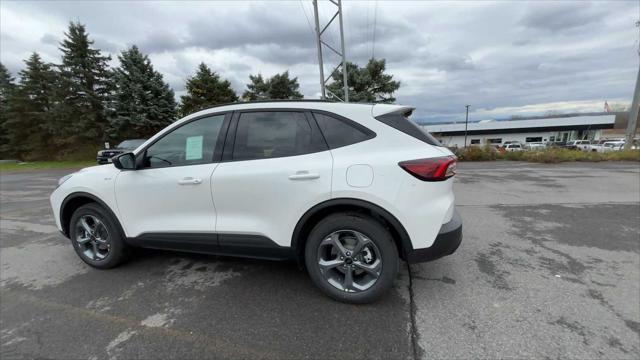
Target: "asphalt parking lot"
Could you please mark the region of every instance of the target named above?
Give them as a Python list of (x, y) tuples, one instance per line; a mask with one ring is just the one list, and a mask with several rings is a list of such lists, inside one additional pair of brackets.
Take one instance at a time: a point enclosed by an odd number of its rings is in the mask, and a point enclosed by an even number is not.
[(68, 241), (56, 230), (47, 199), (58, 178), (70, 171), (38, 171), (0, 175), (0, 282), (1, 358), (114, 359), (143, 358), (303, 358), (316, 359), (339, 358), (604, 358), (640, 359), (640, 166), (636, 163), (583, 163), (551, 165), (502, 162), (496, 163), (461, 163), (456, 181), (457, 206), (464, 222), (464, 242), (456, 254), (430, 263), (404, 266), (394, 289), (376, 304), (364, 306), (342, 305), (323, 296), (294, 264), (141, 250), (127, 265), (109, 271), (92, 270), (78, 259)]

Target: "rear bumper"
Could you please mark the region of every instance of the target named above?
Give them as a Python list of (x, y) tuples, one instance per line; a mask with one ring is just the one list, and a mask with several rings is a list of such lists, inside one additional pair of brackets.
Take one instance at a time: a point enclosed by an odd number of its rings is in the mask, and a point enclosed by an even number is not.
[(448, 222), (443, 224), (432, 246), (428, 248), (418, 249), (411, 249), (407, 251), (406, 260), (409, 263), (415, 263), (435, 260), (454, 253), (460, 245), (462, 240), (462, 221), (457, 211), (454, 211), (452, 219)]

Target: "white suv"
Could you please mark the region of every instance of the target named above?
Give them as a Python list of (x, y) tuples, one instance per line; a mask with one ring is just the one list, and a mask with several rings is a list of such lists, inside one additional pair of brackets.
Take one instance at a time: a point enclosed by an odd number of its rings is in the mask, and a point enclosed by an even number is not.
[(132, 152), (115, 157), (112, 164), (87, 168), (62, 178), (50, 198), (57, 226), (70, 241), (83, 261), (96, 268), (111, 268), (123, 262), (132, 246), (279, 260), (293, 259), (305, 266), (313, 282), (326, 294), (337, 300), (355, 303), (372, 302), (391, 287), (398, 271), (400, 259), (410, 262), (428, 261), (453, 253), (461, 242), (462, 223), (454, 208), (453, 179), (456, 162), (455, 156), (407, 118), (413, 108), (394, 105), (345, 104), (317, 101), (242, 103), (211, 108), (188, 116), (170, 125)]

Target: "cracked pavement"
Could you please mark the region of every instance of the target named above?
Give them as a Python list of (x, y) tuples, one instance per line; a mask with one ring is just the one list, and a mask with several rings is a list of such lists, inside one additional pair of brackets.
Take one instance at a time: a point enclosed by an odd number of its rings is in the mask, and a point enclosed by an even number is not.
[(636, 163), (578, 163), (551, 165), (508, 162), (483, 163), (460, 163), (455, 187), (458, 209), (464, 222), (462, 247), (453, 255), (430, 263), (403, 266), (394, 289), (374, 305), (360, 306), (340, 304), (321, 295), (295, 264), (142, 250), (126, 265), (107, 271), (91, 269), (78, 259), (69, 243), (56, 231), (47, 198), (59, 177), (69, 172), (58, 170), (0, 174), (0, 358), (46, 358), (72, 359), (185, 358), (367, 358), (401, 359), (428, 358), (596, 358), (636, 359), (640, 357), (640, 165)]

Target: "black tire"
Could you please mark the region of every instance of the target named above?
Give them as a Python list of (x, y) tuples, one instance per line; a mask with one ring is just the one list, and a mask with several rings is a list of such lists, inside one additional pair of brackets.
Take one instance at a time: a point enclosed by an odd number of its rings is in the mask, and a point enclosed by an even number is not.
[[(98, 204), (94, 203), (89, 203), (78, 208), (72, 215), (69, 226), (69, 231), (70, 239), (75, 250), (79, 257), (86, 263), (94, 268), (103, 269), (107, 269), (115, 267), (124, 262), (128, 257), (130, 249), (125, 242), (125, 237), (117, 220), (108, 211)], [(91, 258), (86, 253), (87, 250), (91, 251), (91, 244), (82, 245), (77, 240), (79, 235), (83, 237), (87, 233), (81, 233), (79, 222), (82, 217), (92, 217), (99, 220), (104, 226), (104, 229), (100, 227), (102, 234), (107, 234), (107, 241), (99, 246), (106, 247), (102, 252), (106, 252), (106, 256), (102, 258)], [(106, 228), (106, 233), (103, 232)]]
[[(320, 221), (311, 231), (305, 246), (305, 262), (308, 273), (314, 283), (323, 293), (336, 300), (343, 302), (355, 304), (362, 304), (374, 302), (391, 288), (398, 272), (399, 264), (399, 258), (397, 248), (391, 235), (381, 223), (366, 215), (355, 212), (344, 212), (330, 215)], [(368, 288), (364, 290), (355, 289), (351, 292), (340, 289), (331, 284), (324, 274), (327, 274), (320, 267), (319, 260), (322, 255), (321, 243), (329, 239), (330, 235), (343, 230), (359, 232), (372, 242), (380, 256), (381, 266), (377, 280)], [(355, 277), (366, 274), (355, 267), (357, 260), (353, 260), (352, 267), (362, 274), (353, 273)], [(336, 271), (344, 272), (342, 267), (335, 267)], [(355, 259), (358, 254), (353, 254)]]

